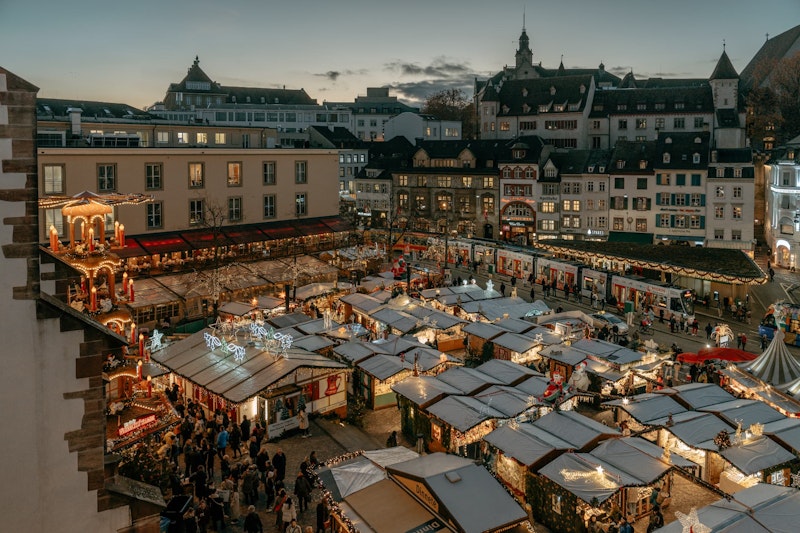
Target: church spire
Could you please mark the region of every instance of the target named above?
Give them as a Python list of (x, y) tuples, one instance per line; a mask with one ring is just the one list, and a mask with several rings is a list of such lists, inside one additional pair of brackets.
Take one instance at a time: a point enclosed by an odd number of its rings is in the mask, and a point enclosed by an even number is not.
[(519, 39), (519, 47), (515, 55), (516, 59), (516, 67), (519, 68), (524, 63), (533, 64), (532, 55), (529, 38), (526, 32), (525, 23), (525, 13), (523, 13), (523, 21), (522, 32)]

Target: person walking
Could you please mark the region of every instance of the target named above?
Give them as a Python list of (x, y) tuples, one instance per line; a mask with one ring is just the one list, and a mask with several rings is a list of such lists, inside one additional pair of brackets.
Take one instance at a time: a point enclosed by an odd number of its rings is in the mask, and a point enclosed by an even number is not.
[(316, 533), (323, 533), (326, 531), (330, 517), (330, 512), (327, 498), (323, 498), (317, 505), (316, 510)]
[(709, 340), (711, 339), (711, 335), (713, 331), (713, 326), (708, 321), (706, 328), (705, 326), (706, 336), (707, 340)]
[(263, 533), (263, 525), (259, 516), (256, 512), (254, 505), (250, 505), (248, 509), (248, 513), (244, 521), (243, 528), (246, 533)]
[(500, 292), (503, 297), (505, 297), (505, 293), (506, 287), (504, 282), (501, 282), (500, 288)]
[(278, 448), (272, 458), (272, 465), (275, 469), (275, 477), (276, 481), (283, 481), (285, 477), (286, 471), (286, 457), (281, 448)]
[(530, 296), (531, 302), (534, 302), (535, 300), (535, 284), (533, 284), (531, 285)]
[(242, 441), (245, 442), (249, 441), (250, 437), (251, 427), (251, 423), (245, 414), (242, 421), (240, 425), (241, 431)]
[(312, 488), (310, 483), (306, 476), (303, 472), (299, 472), (295, 481), (294, 494), (297, 496), (299, 508), (299, 513), (303, 513), (307, 509), (310, 502), (310, 499)]
[(297, 510), (291, 498), (287, 498), (282, 507), (282, 521), (283, 523), (281, 531), (285, 533), (292, 521), (297, 521)]
[(216, 442), (217, 446), (217, 455), (221, 460), (225, 454), (226, 449), (228, 444), (229, 433), (225, 427), (222, 427), (220, 431), (217, 436)]
[(741, 348), (743, 351), (747, 351), (746, 350), (747, 337), (745, 333), (742, 333), (741, 336)]
[(242, 456), (241, 448), (242, 436), (240, 425), (233, 421), (229, 435), (229, 442), (232, 449), (232, 456), (234, 459), (238, 456), (238, 458)]

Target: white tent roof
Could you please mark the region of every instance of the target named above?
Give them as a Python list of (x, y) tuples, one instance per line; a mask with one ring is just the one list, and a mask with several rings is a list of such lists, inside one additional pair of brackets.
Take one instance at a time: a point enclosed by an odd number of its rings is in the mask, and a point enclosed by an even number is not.
[(761, 355), (752, 361), (740, 364), (740, 367), (763, 381), (777, 386), (786, 384), (800, 378), (800, 359), (791, 354), (784, 342), (785, 333), (778, 327), (769, 346)]
[(734, 400), (736, 398), (717, 385), (712, 383), (689, 383), (671, 388), (667, 388), (656, 391), (659, 394), (666, 394), (674, 397), (681, 403), (685, 404), (691, 409), (699, 409), (706, 406)]
[(731, 401), (707, 406), (697, 410), (716, 413), (720, 417), (735, 427), (741, 421), (743, 429), (747, 429), (754, 423), (759, 423), (763, 424), (787, 418), (785, 416), (762, 401), (752, 400), (739, 399)]
[(492, 359), (475, 368), (479, 371), (494, 378), (504, 385), (512, 385), (533, 376), (541, 376), (540, 373), (522, 365), (510, 361), (497, 359)]
[(655, 482), (672, 467), (663, 461), (659, 455), (647, 453), (638, 447), (632, 445), (628, 442), (632, 438), (621, 438), (619, 439), (609, 439), (603, 442), (590, 452), (590, 455), (598, 458), (632, 477), (639, 479), (646, 484)]
[(612, 437), (619, 436), (619, 431), (594, 420), (588, 417), (573, 411), (553, 411), (533, 422), (534, 426), (542, 429), (568, 442), (576, 449), (582, 449), (601, 436)]
[(734, 445), (721, 451), (719, 453), (735, 467), (746, 475), (754, 474), (762, 470), (784, 464), (796, 459), (795, 455), (788, 451), (766, 436), (762, 436), (753, 440), (740, 445)]

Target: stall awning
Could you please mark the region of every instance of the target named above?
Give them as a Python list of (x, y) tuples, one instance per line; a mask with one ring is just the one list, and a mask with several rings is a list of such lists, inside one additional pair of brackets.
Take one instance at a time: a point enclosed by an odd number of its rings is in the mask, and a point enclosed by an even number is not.
[(229, 246), (235, 243), (227, 238), (223, 232), (219, 231), (215, 233), (206, 229), (181, 232), (181, 235), (191, 246), (194, 250), (213, 249), (214, 247)]
[(268, 240), (267, 235), (261, 230), (259, 226), (235, 226), (237, 227), (223, 228), (223, 231), (229, 240), (237, 244), (245, 244), (264, 241)]
[(299, 220), (294, 222), (295, 227), (301, 234), (306, 236), (315, 235), (320, 235), (328, 233), (331, 233), (331, 229), (320, 219), (308, 220)]
[(135, 238), (130, 238), (126, 237), (125, 248), (115, 248), (111, 251), (121, 259), (125, 259), (131, 257), (139, 257), (148, 255), (147, 251), (143, 248)]
[(192, 249), (191, 245), (178, 234), (173, 232), (159, 235), (137, 236), (136, 240), (148, 254), (164, 254), (173, 252), (188, 251)]
[(342, 219), (338, 217), (333, 217), (329, 218), (323, 218), (322, 220), (327, 227), (334, 232), (347, 232), (353, 230), (353, 224)]

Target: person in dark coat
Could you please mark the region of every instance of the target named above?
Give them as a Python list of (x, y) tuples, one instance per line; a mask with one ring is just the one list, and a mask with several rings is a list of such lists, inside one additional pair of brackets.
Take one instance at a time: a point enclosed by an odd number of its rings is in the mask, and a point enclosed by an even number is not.
[(201, 500), (207, 496), (207, 485), (208, 479), (203, 465), (200, 465), (194, 473), (190, 477), (190, 481), (194, 482), (195, 490), (195, 496)]
[(249, 449), (249, 454), (251, 461), (255, 461), (259, 451), (260, 447), (255, 436), (251, 436), (249, 440), (248, 451)]
[(504, 283), (505, 282), (501, 282), (500, 288), (500, 292), (502, 296), (505, 296), (505, 293), (506, 287)]
[(326, 522), (328, 522), (330, 515), (327, 498), (323, 498), (318, 504), (316, 508), (316, 533), (324, 533), (326, 529)]
[(251, 427), (251, 423), (245, 414), (242, 421), (240, 425), (242, 436), (242, 441), (245, 442), (249, 440), (250, 438)]
[(276, 476), (275, 477), (276, 481), (283, 481), (285, 477), (286, 471), (286, 457), (281, 448), (278, 448), (273, 456), (272, 460), (272, 464), (275, 469)]
[(310, 502), (311, 491), (312, 489), (311, 485), (303, 472), (299, 472), (295, 481), (294, 492), (298, 499), (300, 513), (305, 512)]
[(254, 505), (250, 505), (248, 509), (248, 513), (244, 521), (243, 528), (246, 533), (263, 533), (263, 525), (259, 516), (256, 512)]

